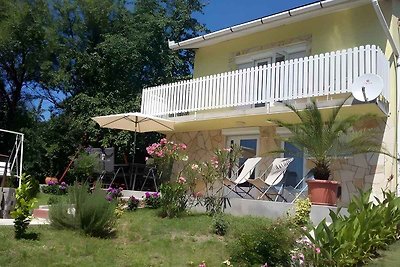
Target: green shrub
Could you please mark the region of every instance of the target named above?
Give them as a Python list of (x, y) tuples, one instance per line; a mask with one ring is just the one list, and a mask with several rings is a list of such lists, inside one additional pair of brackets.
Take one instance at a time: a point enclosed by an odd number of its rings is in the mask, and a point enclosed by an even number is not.
[(240, 235), (238, 239), (230, 243), (228, 247), (232, 261), (242, 266), (259, 266), (266, 263), (270, 266), (290, 266), (291, 258), (291, 252), (294, 247), (295, 241), (299, 235), (296, 227), (288, 221), (278, 221), (271, 225), (260, 229), (250, 229)]
[(116, 220), (116, 216), (114, 212), (116, 207), (116, 201), (106, 201), (106, 192), (97, 187), (92, 193), (88, 192), (88, 187), (85, 185), (80, 185), (76, 184), (69, 188), (68, 197), (51, 206), (49, 212), (49, 218), (52, 225), (57, 228), (66, 228), (83, 231), (87, 235), (98, 237), (105, 237), (113, 232)]
[(35, 198), (40, 191), (40, 185), (38, 180), (34, 178), (29, 175), (27, 175), (25, 176), (24, 174), (22, 175), (26, 177), (21, 179), (25, 179), (30, 182), (30, 186), (28, 192), (29, 196), (31, 199)]
[(307, 198), (303, 199), (297, 199), (295, 203), (295, 214), (293, 217), (293, 221), (296, 225), (301, 226), (307, 225), (310, 221), (311, 203), (309, 199)]
[(321, 254), (315, 258), (314, 266), (355, 266), (366, 262), (372, 257), (377, 256), (377, 251), (387, 247), (390, 243), (394, 242), (399, 234), (400, 218), (400, 198), (395, 197), (394, 193), (388, 193), (384, 192), (384, 199), (382, 202), (377, 200), (378, 205), (369, 201), (371, 190), (365, 193), (360, 192), (360, 196), (353, 198), (348, 208), (349, 216), (342, 216), (337, 213), (331, 212), (332, 223), (328, 226), (324, 219), (318, 226), (313, 229), (315, 237), (305, 233), (315, 246), (321, 248)]
[(144, 199), (146, 207), (155, 209), (159, 208), (161, 204), (161, 200), (160, 195), (158, 192), (150, 193), (151, 192), (146, 192), (145, 195), (145, 199)]
[(127, 204), (127, 210), (130, 211), (136, 211), (139, 205), (140, 201), (134, 196), (132, 196), (128, 199)]
[(26, 231), (30, 221), (31, 210), (33, 209), (36, 202), (36, 198), (32, 198), (32, 184), (31, 180), (27, 180), (28, 176), (22, 176), (22, 182), (20, 187), (16, 189), (16, 201), (15, 210), (11, 212), (11, 215), (14, 220), (15, 238), (20, 239), (26, 237)]
[(160, 194), (161, 192), (160, 205), (161, 209), (160, 213), (161, 217), (167, 217), (171, 218), (180, 216), (186, 211), (187, 205), (188, 199), (187, 201), (186, 189), (184, 185), (180, 183), (165, 183), (160, 186)]
[(68, 187), (66, 183), (64, 182), (62, 182), (59, 184), (55, 182), (50, 182), (45, 186), (44, 186), (41, 188), (42, 192), (46, 194), (57, 195), (63, 195), (67, 193)]
[(213, 217), (212, 224), (213, 232), (218, 235), (223, 236), (226, 234), (229, 225), (225, 218), (223, 213), (215, 213)]

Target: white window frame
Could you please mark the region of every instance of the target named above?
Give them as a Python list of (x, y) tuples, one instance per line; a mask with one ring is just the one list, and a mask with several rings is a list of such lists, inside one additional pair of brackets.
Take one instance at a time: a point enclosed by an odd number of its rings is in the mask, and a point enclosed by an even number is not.
[(239, 70), (240, 65), (250, 65), (254, 67), (257, 66), (257, 62), (268, 61), (268, 58), (271, 58), (271, 63), (276, 63), (276, 57), (277, 53), (285, 55), (285, 60), (289, 60), (291, 54), (302, 52), (305, 52), (306, 56), (309, 54), (309, 42), (301, 42), (299, 43), (293, 44), (285, 46), (277, 47), (262, 51), (247, 54), (238, 56), (235, 58), (235, 62)]

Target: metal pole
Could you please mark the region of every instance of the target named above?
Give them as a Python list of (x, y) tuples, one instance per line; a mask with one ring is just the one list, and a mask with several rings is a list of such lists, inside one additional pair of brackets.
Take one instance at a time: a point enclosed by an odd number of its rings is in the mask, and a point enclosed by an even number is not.
[(24, 134), (21, 134), (21, 149), (20, 164), (19, 168), (20, 173), (19, 182), (19, 187), (21, 186), (22, 180), (23, 163), (23, 154), (24, 146), (23, 148), (24, 140)]

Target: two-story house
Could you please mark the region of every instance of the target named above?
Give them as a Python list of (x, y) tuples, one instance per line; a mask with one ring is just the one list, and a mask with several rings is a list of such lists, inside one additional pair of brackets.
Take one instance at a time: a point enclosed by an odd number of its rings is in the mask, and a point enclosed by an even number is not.
[[(170, 40), (170, 50), (193, 49), (195, 53), (194, 79), (143, 89), (141, 112), (175, 121), (175, 130), (167, 135), (169, 139), (186, 143), (190, 157), (198, 161), (209, 160), (215, 148), (229, 147), (233, 143), (242, 146), (245, 150), (244, 157), (263, 156), (265, 161), (257, 167), (256, 172), (261, 173), (272, 160), (274, 156), (268, 153), (278, 147), (287, 147), (291, 144), (282, 143), (278, 137), (284, 137), (289, 132), (269, 122), (268, 119), (293, 120), (295, 115), (282, 104), (288, 101), (298, 108), (304, 107), (312, 98), (316, 98), (320, 107), (329, 111), (350, 95), (354, 79), (369, 72), (383, 78), (384, 87), (379, 97), (374, 101), (362, 103), (350, 96), (343, 109), (343, 115), (370, 113), (378, 114), (379, 119), (371, 122), (371, 127), (379, 127), (383, 144), (392, 155), (398, 154), (398, 112), (397, 63), (398, 59), (400, 0), (324, 0), (278, 13), (177, 43)], [(342, 183), (342, 204), (348, 203), (351, 195), (357, 192), (357, 188), (367, 189), (372, 188), (375, 195), (380, 195), (382, 189), (395, 191), (398, 183), (398, 162), (389, 156), (364, 154), (338, 161), (332, 166), (334, 179)], [(300, 156), (295, 158), (288, 171), (290, 184), (297, 184), (312, 166), (306, 158)]]

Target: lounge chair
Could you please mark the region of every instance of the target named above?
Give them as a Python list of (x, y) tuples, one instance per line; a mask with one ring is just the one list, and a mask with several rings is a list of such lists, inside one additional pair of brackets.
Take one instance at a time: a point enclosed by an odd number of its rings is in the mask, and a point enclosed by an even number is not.
[[(285, 182), (281, 183), (290, 163), (295, 159), (292, 158), (275, 158), (269, 168), (259, 177), (254, 179), (247, 179), (250, 184), (261, 192), (261, 195), (257, 198), (260, 199), (265, 196), (270, 200), (272, 200), (271, 196), (275, 196), (274, 202), (280, 197), (285, 201), (286, 201), (283, 195), (284, 188)], [(271, 169), (265, 179), (261, 179), (267, 174), (268, 169)], [(280, 183), (282, 184), (278, 187), (277, 187)]]
[(226, 178), (223, 182), (224, 186), (228, 188), (229, 192), (225, 195), (227, 195), (231, 192), (233, 192), (242, 198), (243, 198), (243, 194), (247, 195), (254, 199), (254, 197), (250, 195), (251, 186), (248, 190), (244, 190), (240, 185), (248, 181), (255, 169), (257, 165), (261, 160), (261, 157), (257, 157), (253, 158), (248, 158), (244, 163), (239, 169), (240, 173), (239, 174), (235, 180), (231, 180)]

